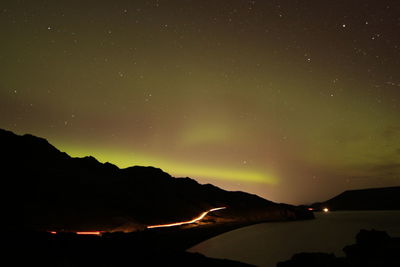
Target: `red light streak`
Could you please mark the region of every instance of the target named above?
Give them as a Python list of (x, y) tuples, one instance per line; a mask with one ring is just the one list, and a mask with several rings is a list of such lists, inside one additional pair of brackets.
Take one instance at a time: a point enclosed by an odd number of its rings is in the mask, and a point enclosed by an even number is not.
[[(105, 231), (78, 231), (80, 232), (75, 232), (76, 234), (81, 235), (100, 235)], [(59, 232), (53, 231), (49, 231), (50, 234), (56, 234)]]

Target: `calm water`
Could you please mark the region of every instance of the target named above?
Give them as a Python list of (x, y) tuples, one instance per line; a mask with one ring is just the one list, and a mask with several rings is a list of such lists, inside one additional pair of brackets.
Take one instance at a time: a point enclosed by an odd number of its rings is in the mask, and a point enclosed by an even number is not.
[(282, 261), (290, 258), (294, 253), (305, 252), (325, 252), (334, 253), (338, 256), (344, 255), (341, 249), (346, 245), (355, 243), (355, 236), (360, 229), (370, 229), (383, 230), (387, 231), (389, 235), (400, 237), (400, 211), (355, 211), (347, 212), (340, 212), (316, 213), (316, 220), (288, 222), (274, 223), (265, 223), (241, 228), (215, 237), (197, 245), (188, 251), (198, 252), (211, 257), (231, 259), (253, 264), (259, 266), (276, 266), (277, 261)]

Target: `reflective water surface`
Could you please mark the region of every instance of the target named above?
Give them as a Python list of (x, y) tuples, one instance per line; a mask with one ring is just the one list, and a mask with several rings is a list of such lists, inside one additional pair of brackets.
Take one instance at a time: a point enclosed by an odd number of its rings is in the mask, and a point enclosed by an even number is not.
[(335, 253), (338, 257), (343, 255), (342, 248), (346, 245), (355, 243), (355, 236), (360, 229), (370, 229), (383, 230), (387, 231), (389, 235), (400, 237), (400, 211), (343, 211), (339, 212), (315, 213), (316, 220), (258, 224), (238, 229), (215, 237), (199, 244), (188, 250), (192, 252), (198, 252), (210, 257), (223, 258), (237, 260), (259, 266), (275, 266), (277, 262), (289, 259), (294, 253), (305, 252), (324, 252)]

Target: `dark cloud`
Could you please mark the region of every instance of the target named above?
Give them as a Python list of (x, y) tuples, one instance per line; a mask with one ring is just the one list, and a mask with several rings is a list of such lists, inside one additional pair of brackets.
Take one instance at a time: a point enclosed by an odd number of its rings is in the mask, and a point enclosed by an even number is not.
[(370, 178), (374, 178), (377, 180), (384, 180), (391, 181), (391, 183), (400, 183), (400, 163), (389, 163), (385, 164), (380, 164), (374, 165), (369, 168), (369, 174), (366, 175)]
[(390, 126), (386, 128), (383, 133), (383, 137), (386, 138), (395, 138), (400, 137), (400, 126)]
[(357, 173), (348, 177), (354, 181), (372, 181), (370, 182), (377, 181), (387, 181), (389, 186), (393, 185), (393, 183), (400, 184), (400, 163), (392, 162), (387, 162), (389, 163), (384, 163), (366, 164), (352, 167), (352, 170)]
[(375, 172), (392, 171), (396, 170), (400, 171), (400, 163), (395, 163), (391, 164), (385, 164), (375, 165), (370, 168), (370, 170)]

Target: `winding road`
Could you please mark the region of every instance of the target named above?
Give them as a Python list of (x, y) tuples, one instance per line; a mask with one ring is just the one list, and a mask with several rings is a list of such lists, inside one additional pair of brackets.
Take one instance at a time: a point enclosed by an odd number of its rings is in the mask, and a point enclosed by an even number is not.
[(178, 222), (174, 223), (167, 224), (155, 225), (147, 226), (147, 229), (157, 228), (166, 227), (181, 226), (179, 225), (191, 224), (199, 221), (203, 219), (208, 213), (227, 208), (225, 207), (217, 207), (219, 208), (214, 208), (204, 212), (199, 216), (189, 221)]

